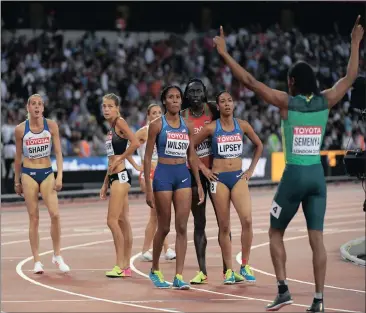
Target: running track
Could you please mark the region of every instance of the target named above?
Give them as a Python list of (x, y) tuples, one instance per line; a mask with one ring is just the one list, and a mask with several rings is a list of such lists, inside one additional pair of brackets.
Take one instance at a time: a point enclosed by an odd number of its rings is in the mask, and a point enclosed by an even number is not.
[[(222, 285), (222, 272), (221, 255), (217, 240), (217, 227), (211, 204), (207, 208), (207, 235), (208, 239), (207, 261), (210, 284), (193, 288), (189, 291), (163, 290), (154, 289), (147, 276), (151, 264), (139, 261), (138, 254), (143, 243), (144, 231), (148, 216), (148, 210), (143, 197), (130, 197), (130, 210), (134, 239), (131, 265), (134, 271), (132, 278), (120, 279), (107, 279), (103, 273), (114, 265), (114, 251), (111, 234), (106, 225), (106, 202), (95, 200), (86, 202), (66, 202), (61, 205), (62, 240), (63, 254), (72, 271), (66, 275), (59, 273), (51, 262), (52, 247), (49, 232), (49, 220), (47, 212), (41, 204), (40, 229), (42, 259), (46, 272), (41, 276), (31, 273), (33, 265), (28, 239), (28, 219), (24, 206), (2, 207), (1, 235), (2, 297), (2, 312), (185, 312), (263, 312), (265, 305), (274, 299), (276, 288), (268, 245), (269, 208), (275, 189), (271, 188), (252, 189), (254, 237), (250, 263), (255, 269), (258, 283), (254, 286), (241, 285), (227, 286)], [(328, 264), (325, 294), (326, 312), (365, 312), (365, 292), (364, 269), (341, 260), (339, 251), (340, 245), (352, 239), (363, 236), (365, 232), (365, 214), (362, 210), (364, 195), (360, 184), (344, 184), (328, 186), (328, 203), (325, 228), (325, 241), (328, 254)], [(294, 305), (283, 308), (283, 312), (304, 312), (311, 302), (313, 295), (311, 256), (301, 207), (286, 234), (289, 287), (295, 301)], [(197, 269), (192, 232), (192, 215), (189, 221), (188, 247), (183, 276), (187, 281), (192, 278)], [(235, 210), (232, 209), (233, 254), (240, 252), (240, 229)], [(172, 281), (176, 261), (161, 260), (161, 267), (167, 280)], [(174, 226), (173, 221), (169, 237), (170, 243), (174, 243)], [(235, 263), (235, 270), (240, 265)]]

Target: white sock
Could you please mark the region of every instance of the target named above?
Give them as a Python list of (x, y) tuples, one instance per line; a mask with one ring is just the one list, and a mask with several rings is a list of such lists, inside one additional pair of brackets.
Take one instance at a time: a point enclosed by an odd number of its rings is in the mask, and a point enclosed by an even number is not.
[(316, 291), (314, 298), (317, 299), (321, 299), (319, 300), (323, 299), (323, 293), (317, 293)]

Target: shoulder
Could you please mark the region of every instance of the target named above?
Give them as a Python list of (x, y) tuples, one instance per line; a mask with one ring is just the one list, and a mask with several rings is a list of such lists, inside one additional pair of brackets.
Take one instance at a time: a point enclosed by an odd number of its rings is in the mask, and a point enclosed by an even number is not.
[(163, 117), (159, 117), (150, 122), (149, 127), (149, 131), (151, 134), (151, 132), (155, 133), (159, 132), (162, 126), (162, 123)]
[(51, 131), (52, 130), (56, 130), (58, 129), (58, 125), (57, 122), (53, 121), (54, 120), (48, 119), (46, 118), (45, 120), (47, 124)]
[(24, 121), (16, 126), (14, 132), (15, 130), (15, 137), (17, 138), (21, 138), (23, 136), (25, 129), (26, 121)]
[(245, 120), (240, 119), (236, 119), (237, 122), (243, 132), (246, 132), (247, 130), (252, 128), (250, 124)]
[(146, 137), (148, 132), (148, 125), (146, 125), (144, 126), (135, 132), (137, 133), (135, 134), (138, 139), (142, 139)]

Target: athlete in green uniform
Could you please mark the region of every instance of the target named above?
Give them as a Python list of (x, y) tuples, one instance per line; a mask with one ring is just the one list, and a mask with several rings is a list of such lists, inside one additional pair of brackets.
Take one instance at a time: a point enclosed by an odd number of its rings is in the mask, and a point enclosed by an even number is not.
[(274, 301), (266, 307), (266, 311), (277, 311), (282, 307), (293, 302), (286, 280), (286, 253), (283, 241), (283, 236), (288, 225), (296, 213), (301, 202), (306, 220), (310, 244), (313, 254), (313, 261), (315, 284), (315, 296), (312, 304), (307, 311), (314, 312), (324, 312), (323, 294), (327, 256), (323, 241), (323, 228), (326, 205), (326, 184), (320, 158), (320, 151), (327, 122), (329, 110), (342, 99), (357, 77), (359, 62), (359, 47), (364, 31), (359, 22), (360, 16), (358, 16), (351, 35), (351, 52), (346, 76), (342, 78), (331, 88), (320, 92), (317, 86), (316, 78), (311, 66), (304, 62), (298, 62), (289, 69), (288, 76), (289, 94), (281, 91), (272, 89), (257, 80), (237, 63), (226, 51), (225, 39), (222, 27), (220, 27), (220, 36), (214, 37), (214, 44), (217, 50), (231, 70), (236, 78), (266, 102), (280, 108), (281, 124), (286, 165), (282, 178), (272, 204), (270, 212), (270, 250), (278, 285), (278, 294)]

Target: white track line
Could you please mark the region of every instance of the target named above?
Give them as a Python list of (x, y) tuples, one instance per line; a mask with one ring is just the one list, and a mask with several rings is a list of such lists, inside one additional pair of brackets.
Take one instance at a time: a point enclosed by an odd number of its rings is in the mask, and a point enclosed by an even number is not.
[[(328, 288), (354, 292), (361, 293), (366, 293), (366, 291), (362, 290), (353, 289), (340, 287), (329, 285), (325, 285), (324, 287)], [(343, 232), (359, 231), (363, 231), (366, 229), (362, 228), (357, 228), (359, 229), (346, 229), (333, 231), (329, 232), (325, 231), (323, 235), (332, 234), (337, 234)], [(253, 270), (262, 274), (273, 277), (277, 277), (274, 274), (266, 272), (255, 267), (251, 266)], [(289, 241), (303, 239), (308, 238), (308, 234), (303, 236), (299, 236), (295, 237), (285, 238), (284, 241)], [(299, 283), (311, 285), (315, 285), (315, 284), (311, 282), (294, 279), (289, 278), (285, 278), (289, 281), (293, 281)], [(251, 250), (252, 250), (263, 247), (269, 245), (269, 241), (258, 245), (252, 246)], [(239, 252), (236, 256), (236, 260), (240, 265), (241, 263), (241, 252)]]
[[(269, 300), (265, 299), (250, 297), (241, 296), (232, 294), (219, 292), (210, 290), (202, 289), (191, 287), (191, 289), (196, 291), (213, 294), (241, 299), (243, 299), (257, 301), (268, 303), (272, 303), (273, 299)], [(130, 264), (130, 266), (133, 271), (141, 276), (142, 276), (149, 279), (150, 280), (148, 275), (140, 271), (134, 266), (134, 261), (142, 254), (140, 253), (139, 253), (131, 257)], [(327, 307), (327, 310), (330, 310), (340, 312), (358, 313), (362, 313), (363, 312), (340, 309), (331, 308)], [(310, 305), (306, 305), (294, 303), (293, 302), (292, 306), (304, 307), (308, 308), (309, 306)], [(217, 235), (213, 237), (208, 237), (207, 240), (210, 240), (217, 239)], [(303, 238), (308, 236), (306, 235), (307, 236), (292, 237), (295, 238)], [(236, 234), (232, 233), (232, 236), (240, 236), (240, 234)], [(191, 240), (186, 242), (188, 243), (192, 243), (195, 241)], [(354, 229), (350, 230), (347, 231), (354, 231)], [(338, 233), (339, 231), (335, 232), (333, 233)], [(167, 282), (171, 284), (173, 283), (169, 282)], [(327, 233), (330, 234), (331, 232)], [(266, 242), (264, 245), (267, 244)], [(290, 239), (289, 237), (288, 240)], [(296, 239), (291, 239), (294, 240)]]
[[(168, 309), (158, 308), (140, 305), (126, 302), (122, 301), (116, 301), (103, 298), (95, 297), (58, 288), (41, 283), (32, 279), (23, 273), (22, 266), (33, 259), (33, 257), (28, 257), (17, 264), (16, 271), (19, 276), (25, 280), (35, 285), (43, 287), (52, 290), (75, 296), (98, 301), (129, 306), (149, 310), (153, 310), (165, 312), (172, 312), (174, 313), (181, 312), (173, 309)], [(114, 240), (104, 240), (102, 241), (96, 241), (77, 245), (65, 247), (61, 249), (62, 251), (74, 249), (82, 247), (108, 243)], [(51, 254), (53, 253), (53, 249), (40, 254), (40, 256)]]

